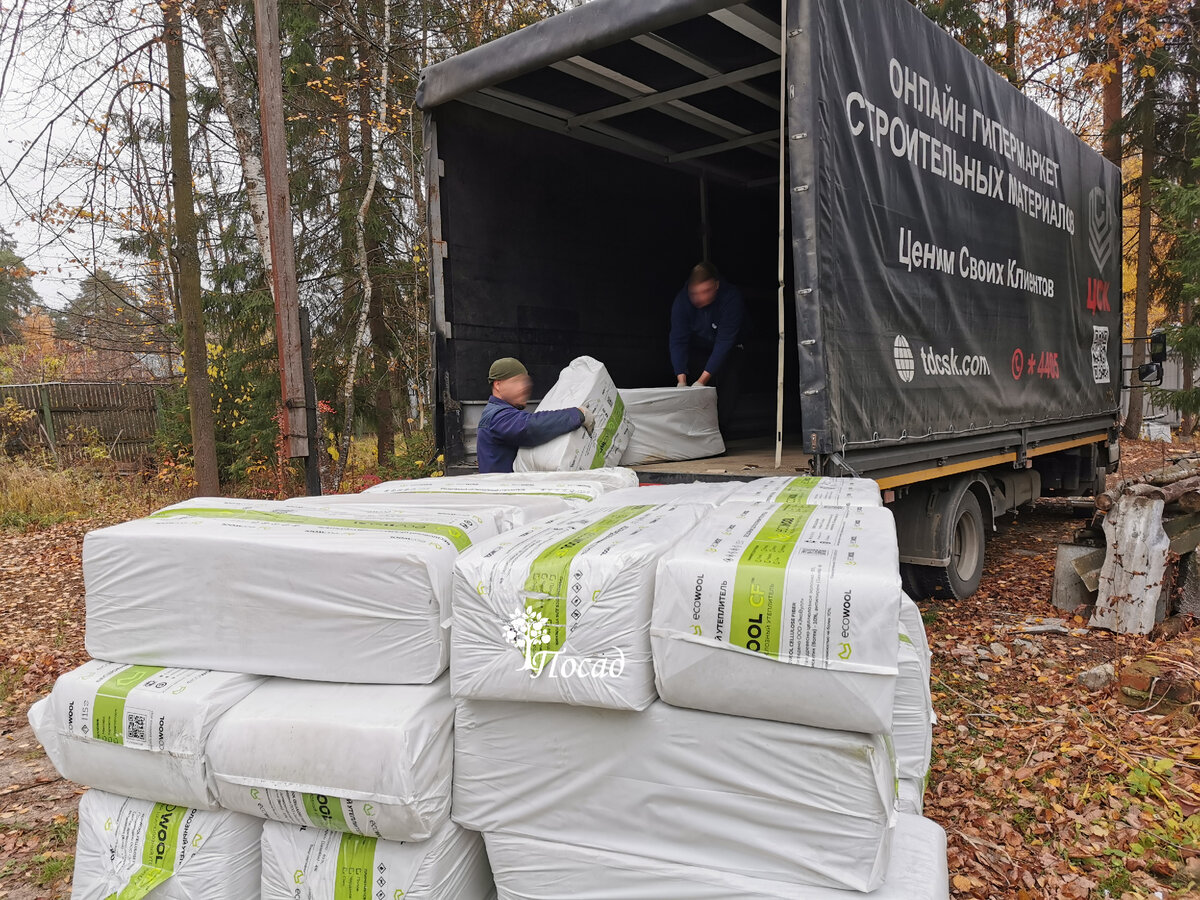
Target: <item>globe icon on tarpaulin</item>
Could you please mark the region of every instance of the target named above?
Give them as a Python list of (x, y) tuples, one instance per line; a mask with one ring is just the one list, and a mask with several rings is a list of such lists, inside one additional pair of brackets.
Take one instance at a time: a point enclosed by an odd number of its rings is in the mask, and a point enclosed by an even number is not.
[(912, 382), (915, 376), (915, 363), (911, 348), (905, 336), (897, 334), (893, 346), (895, 367), (902, 381), (906, 383)]

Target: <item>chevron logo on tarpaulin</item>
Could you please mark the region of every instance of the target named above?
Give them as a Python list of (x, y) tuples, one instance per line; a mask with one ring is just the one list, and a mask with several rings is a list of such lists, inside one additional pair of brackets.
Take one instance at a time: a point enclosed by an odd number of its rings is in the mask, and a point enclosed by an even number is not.
[(1111, 261), (1118, 235), (1118, 226), (1116, 212), (1109, 200), (1107, 192), (1102, 187), (1096, 187), (1091, 190), (1089, 197), (1089, 245), (1094, 262), (1100, 271), (1106, 271)]

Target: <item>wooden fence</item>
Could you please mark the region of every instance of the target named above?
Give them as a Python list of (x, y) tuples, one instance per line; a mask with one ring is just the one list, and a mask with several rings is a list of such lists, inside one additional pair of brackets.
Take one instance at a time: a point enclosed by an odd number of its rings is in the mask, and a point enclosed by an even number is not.
[(103, 446), (112, 459), (124, 462), (137, 462), (153, 451), (159, 419), (159, 386), (147, 383), (59, 383), (0, 385), (0, 405), (11, 396), (22, 406), (35, 412), (18, 437), (19, 442), (30, 448), (38, 446), (47, 447), (57, 457), (71, 457), (85, 452), (85, 448)]

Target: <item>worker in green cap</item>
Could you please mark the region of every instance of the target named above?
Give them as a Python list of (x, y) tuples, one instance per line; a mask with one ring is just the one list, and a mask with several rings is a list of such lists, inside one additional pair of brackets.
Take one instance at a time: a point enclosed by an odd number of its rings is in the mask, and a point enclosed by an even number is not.
[(591, 434), (594, 426), (593, 415), (583, 407), (533, 412), (524, 411), (532, 390), (532, 381), (525, 366), (515, 358), (507, 357), (496, 360), (489, 369), (488, 377), (491, 387), (491, 395), (481, 417), (477, 433), (477, 456), (480, 473), (512, 472), (517, 450), (521, 447), (537, 446), (581, 427)]

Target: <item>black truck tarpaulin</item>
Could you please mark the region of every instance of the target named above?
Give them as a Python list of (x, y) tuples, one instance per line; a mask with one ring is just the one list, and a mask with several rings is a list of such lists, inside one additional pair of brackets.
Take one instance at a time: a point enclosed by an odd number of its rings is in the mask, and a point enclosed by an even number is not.
[(810, 449), (821, 453), (1110, 414), (1117, 408), (1120, 388), (1121, 298), (1120, 172), (903, 0), (810, 0), (789, 8), (789, 66), (790, 196), (795, 230), (804, 434)]

